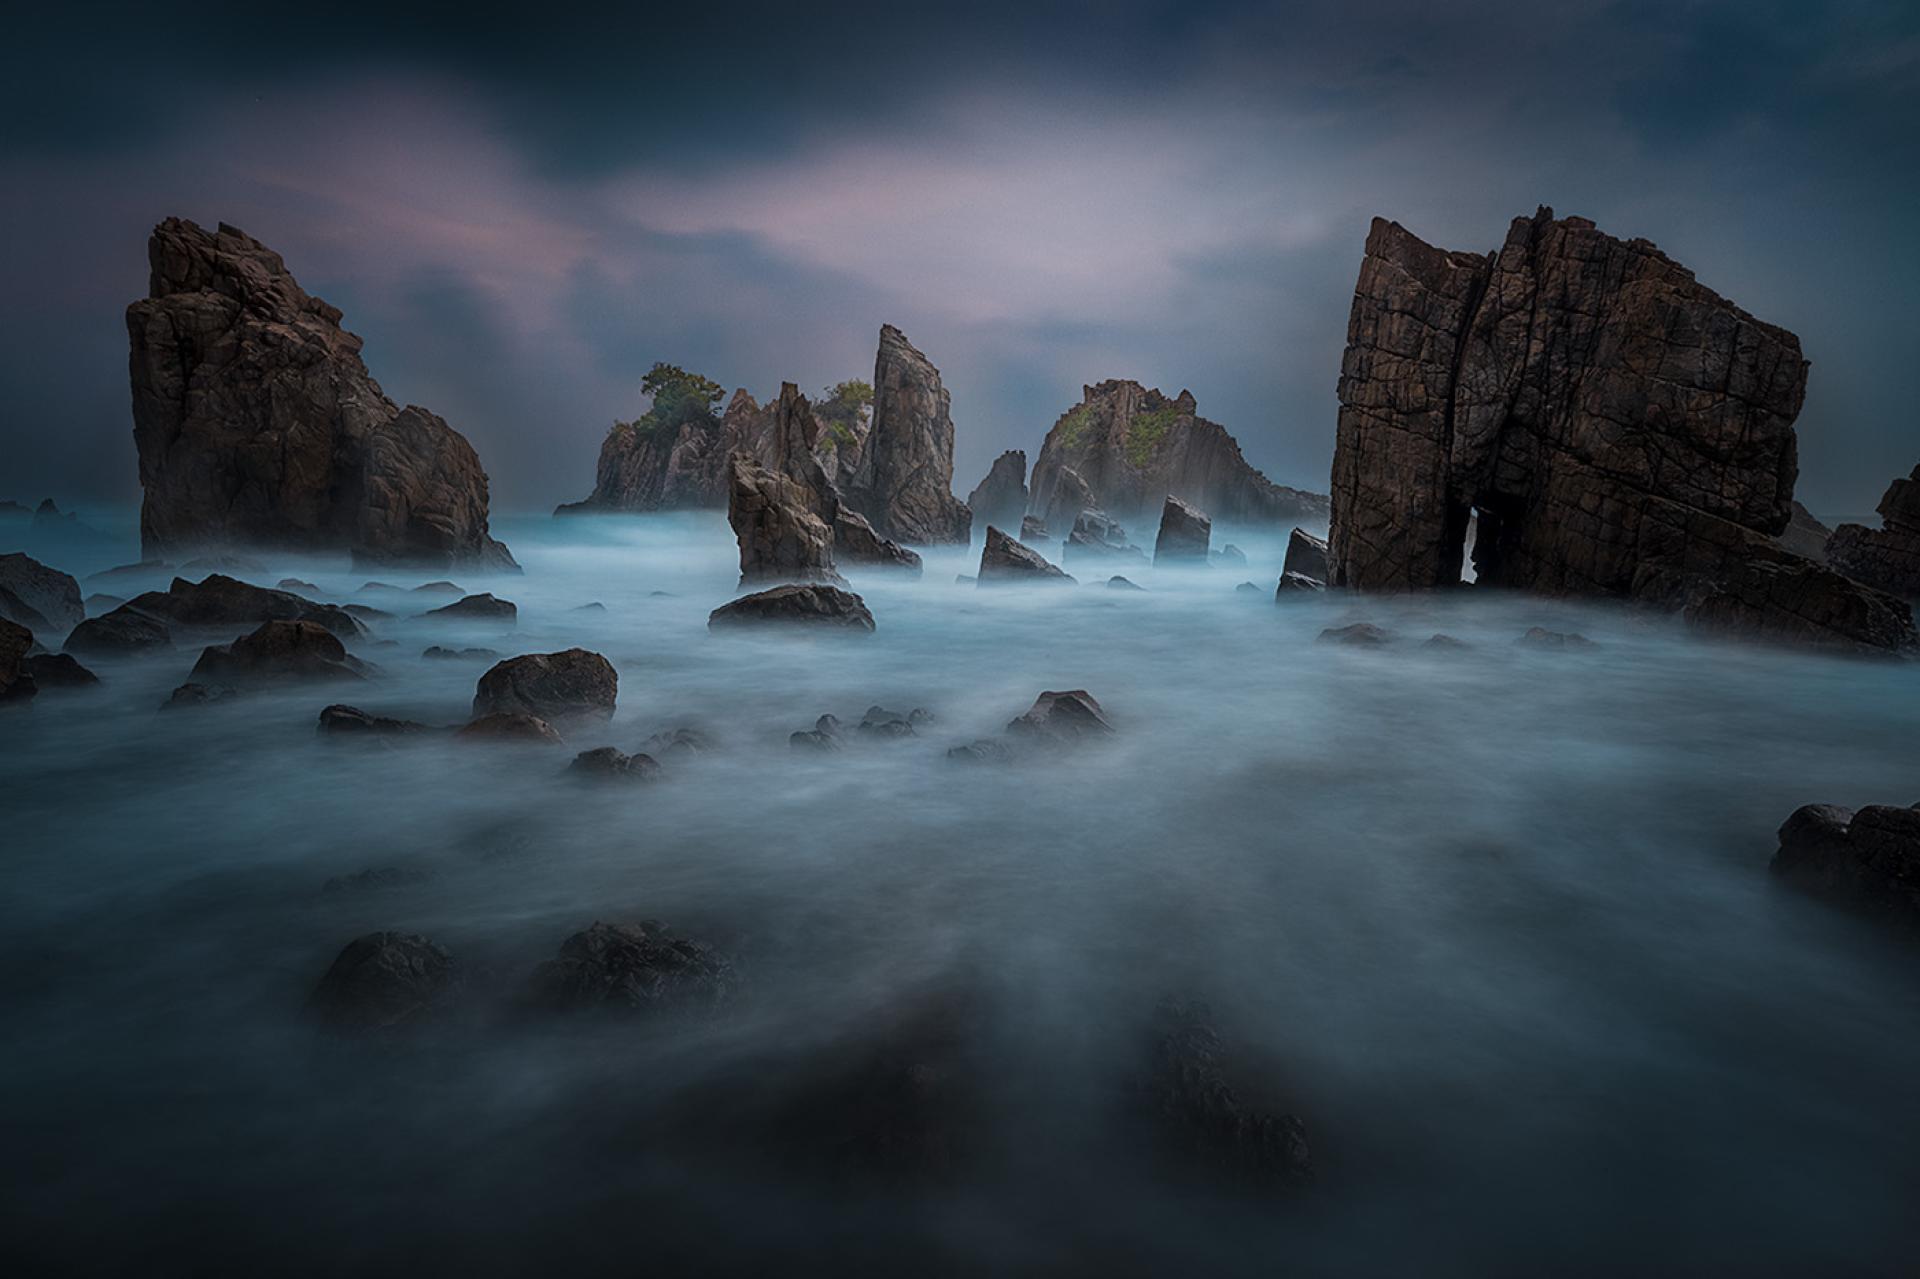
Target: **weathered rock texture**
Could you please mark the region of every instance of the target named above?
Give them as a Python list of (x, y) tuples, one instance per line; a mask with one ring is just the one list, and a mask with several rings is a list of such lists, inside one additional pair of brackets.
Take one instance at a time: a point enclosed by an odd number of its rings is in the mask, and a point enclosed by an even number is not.
[(1205, 513), (1173, 496), (1165, 498), (1155, 545), (1154, 563), (1207, 563), (1212, 521)]
[(252, 543), (304, 550), (346, 549), (372, 560), (513, 567), (511, 555), (488, 534), (488, 482), (471, 445), (441, 419), (419, 406), (398, 407), (385, 396), (360, 359), (361, 339), (341, 327), (341, 311), (302, 290), (277, 254), (230, 225), (211, 234), (190, 221), (171, 217), (157, 226), (149, 242), (150, 295), (127, 308), (135, 439), (143, 488), (142, 543), (150, 556), (194, 547)]
[(647, 920), (634, 924), (597, 923), (565, 940), (556, 958), (541, 965), (533, 975), (527, 995), (530, 1005), (552, 1012), (642, 1014), (677, 1013), (711, 1014), (720, 1011), (734, 995), (740, 982), (730, 959), (703, 942), (679, 936), (658, 921)]
[(1700, 626), (1845, 647), (1900, 647), (1914, 642), (1907, 608), (1783, 549), (1773, 539), (1789, 525), (1797, 460), (1792, 423), (1801, 406), (1807, 370), (1795, 335), (1757, 320), (1710, 290), (1647, 242), (1614, 240), (1583, 218), (1557, 219), (1544, 207), (1534, 217), (1516, 219), (1500, 252), (1483, 256), (1434, 249), (1393, 222), (1374, 221), (1357, 285), (1342, 370), (1330, 542), (1330, 585), (1375, 590), (1414, 590), (1458, 584), (1469, 517), (1479, 516), (1473, 558), (1479, 583), (1546, 593), (1627, 597), (1681, 610)]
[(798, 485), (809, 509), (831, 530), (835, 563), (872, 565), (920, 572), (922, 565), (919, 555), (878, 534), (869, 519), (849, 505), (820, 456), (829, 435), (807, 399), (793, 383), (785, 383), (772, 410), (772, 426), (765, 449), (768, 469), (784, 475)]
[(0, 555), (0, 616), (47, 636), (68, 631), (86, 618), (86, 612), (77, 580), (20, 553)]
[(1909, 477), (1894, 480), (1877, 508), (1884, 526), (1876, 531), (1857, 524), (1844, 524), (1835, 529), (1826, 546), (1829, 561), (1835, 568), (1864, 583), (1912, 600), (1920, 597), (1920, 466), (1916, 466)]
[(38, 691), (36, 682), (25, 665), (26, 654), (35, 642), (32, 633), (27, 627), (0, 617), (0, 702), (21, 701), (32, 698)]
[(1291, 531), (1283, 564), (1283, 574), (1295, 574), (1324, 584), (1328, 576), (1328, 543), (1296, 527)]
[(285, 680), (365, 680), (369, 667), (347, 653), (339, 638), (317, 623), (304, 621), (268, 621), (229, 644), (206, 647), (190, 673), (189, 683), (212, 687), (234, 687)]
[(968, 497), (967, 504), (972, 513), (974, 522), (983, 527), (989, 524), (1003, 528), (1017, 527), (1028, 509), (1029, 495), (1026, 481), (1027, 459), (1023, 450), (1007, 450), (994, 461), (988, 473)]
[(1055, 527), (1067, 527), (1078, 510), (1065, 510), (1055, 498), (1065, 470), (1072, 470), (1085, 482), (1090, 494), (1080, 505), (1097, 507), (1128, 523), (1157, 518), (1162, 497), (1171, 493), (1224, 521), (1254, 523), (1280, 522), (1319, 523), (1327, 518), (1327, 498), (1274, 484), (1244, 460), (1238, 445), (1224, 427), (1197, 415), (1194, 397), (1187, 391), (1172, 399), (1129, 380), (1112, 380), (1083, 388), (1083, 402), (1060, 417), (1049, 432), (1033, 468), (1031, 505)]
[(876, 361), (872, 423), (858, 467), (846, 491), (846, 499), (885, 537), (922, 544), (965, 543), (970, 539), (972, 513), (951, 491), (954, 428), (950, 415), (950, 397), (942, 385), (938, 370), (896, 327), (883, 325)]
[(522, 655), (499, 662), (479, 679), (471, 711), (476, 720), (490, 715), (527, 714), (556, 724), (611, 719), (617, 703), (618, 677), (614, 667), (604, 656), (579, 647), (557, 652)]
[(424, 936), (395, 932), (368, 933), (347, 945), (322, 977), (310, 997), (310, 1009), (331, 1029), (353, 1033), (384, 1031), (422, 1021), (441, 1010), (459, 991), (458, 973), (450, 952)]
[(1012, 582), (1038, 582), (1073, 583), (1075, 579), (1048, 561), (1037, 552), (1007, 536), (997, 528), (989, 526), (977, 578), (977, 584), (982, 586)]
[(729, 521), (739, 543), (742, 586), (766, 582), (817, 581), (845, 584), (833, 565), (834, 531), (811, 510), (811, 496), (804, 487), (784, 475), (763, 468), (744, 453), (736, 453), (730, 461)]

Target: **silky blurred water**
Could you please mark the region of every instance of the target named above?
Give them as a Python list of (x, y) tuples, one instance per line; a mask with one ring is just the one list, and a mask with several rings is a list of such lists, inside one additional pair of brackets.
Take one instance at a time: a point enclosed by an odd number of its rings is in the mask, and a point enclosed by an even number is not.
[[(1920, 668), (1702, 642), (1627, 612), (1494, 596), (1274, 604), (1282, 541), (1231, 529), (1248, 569), (1118, 569), (1148, 589), (992, 590), (957, 584), (978, 551), (929, 551), (922, 579), (850, 573), (879, 622), (874, 636), (709, 635), (707, 611), (735, 595), (736, 552), (722, 516), (496, 521), (525, 576), (454, 579), (519, 604), (515, 629), (380, 622), (360, 652), (380, 678), (160, 712), (196, 652), (98, 664), (102, 689), (41, 697), (0, 717), (0, 989), (10, 1041), (0, 1064), (6, 1248), (42, 1272), (336, 1273), (711, 1270), (1333, 1274), (1910, 1273), (1920, 1236), (1920, 954), (1894, 935), (1783, 890), (1765, 871), (1778, 824), (1799, 804), (1920, 800)], [(676, 1105), (728, 1108), (779, 1088), (783, 1053), (850, 1032), (927, 989), (960, 980), (980, 992), (991, 1148), (1010, 1153), (940, 1187), (823, 1181), (770, 1162), (693, 1156), (654, 1127)], [(1249, 1198), (1171, 1186), (1125, 1156), (1091, 1162), (1130, 1032), (1165, 994), (1209, 1000), (1250, 1095), (1305, 1118), (1319, 1178), (1300, 1194)], [(722, 1022), (561, 1034), (495, 1012), (533, 966), (591, 921), (657, 918), (736, 954), (750, 993)], [(619, 669), (619, 714), (556, 751), (421, 740), (390, 750), (320, 739), (313, 721), (330, 700), (441, 725), (464, 721), (483, 663), (422, 660), (428, 643), (528, 653), (584, 645)], [(318, 1033), (302, 1002), (345, 941), (382, 927), (429, 934), (474, 973), (468, 1010), (438, 1032), (370, 1045)], [(1043, 689), (1090, 689), (1121, 731), (1110, 748), (1002, 769), (949, 764), (946, 747), (997, 732)], [(647, 788), (583, 788), (560, 775), (572, 751), (696, 725), (720, 744)], [(852, 722), (871, 704), (936, 713), (921, 737), (816, 757), (785, 740), (825, 711)], [(86, 511), (100, 538), (64, 533), (25, 548), (77, 576), (137, 558), (127, 512)], [(335, 561), (281, 559), (251, 581), (299, 577), (343, 601), (372, 576)], [(1399, 642), (1366, 651), (1315, 644), (1320, 629), (1357, 619), (1385, 625)], [(323, 892), (327, 879), (382, 865), (428, 874), (387, 890)], [(1512, 641), (1532, 624), (1585, 633), (1594, 649), (1533, 652)], [(131, 595), (166, 575), (82, 588)], [(397, 613), (442, 603), (362, 596)], [(1435, 631), (1470, 647), (1421, 650)]]

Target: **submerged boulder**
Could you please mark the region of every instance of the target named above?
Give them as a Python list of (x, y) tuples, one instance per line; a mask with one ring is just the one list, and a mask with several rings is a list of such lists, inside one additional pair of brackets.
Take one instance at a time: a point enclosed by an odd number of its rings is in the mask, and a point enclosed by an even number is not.
[(710, 1014), (722, 1010), (735, 994), (739, 983), (731, 960), (704, 943), (679, 936), (657, 921), (648, 920), (633, 924), (597, 923), (565, 940), (556, 958), (542, 964), (534, 973), (526, 996), (531, 1006), (550, 1012), (650, 1014), (669, 1013)]
[(317, 623), (302, 621), (270, 621), (228, 644), (206, 647), (193, 668), (188, 682), (201, 685), (237, 687), (261, 683), (294, 680), (366, 680), (370, 667), (348, 654), (338, 637)]
[(569, 766), (569, 773), (588, 780), (599, 781), (641, 782), (655, 780), (662, 770), (656, 759), (645, 753), (629, 755), (611, 746), (580, 752)]
[(165, 620), (125, 604), (106, 614), (83, 621), (69, 634), (63, 647), (67, 651), (95, 657), (112, 657), (172, 648), (172, 633)]
[(875, 631), (874, 618), (860, 596), (832, 585), (812, 584), (780, 586), (743, 597), (713, 610), (709, 616), (709, 629), (716, 630), (746, 626), (795, 624), (865, 632)]
[(1127, 541), (1125, 528), (1098, 510), (1085, 510), (1076, 517), (1062, 548), (1063, 563), (1109, 559), (1121, 559), (1144, 567), (1148, 561), (1144, 552)]
[(343, 704), (332, 704), (320, 711), (317, 730), (325, 734), (388, 736), (414, 735), (430, 731), (426, 725), (417, 722), (372, 715), (358, 708)]
[(437, 621), (481, 621), (509, 625), (517, 623), (517, 606), (509, 600), (497, 598), (489, 592), (465, 596), (453, 603), (426, 611), (419, 618)]
[(1027, 459), (1024, 450), (1008, 450), (999, 455), (982, 481), (969, 495), (967, 502), (974, 523), (982, 527), (993, 525), (1004, 528), (1014, 526), (1022, 521), (1028, 506), (1029, 495), (1026, 483)]
[(196, 583), (176, 577), (165, 592), (146, 592), (130, 600), (115, 613), (132, 612), (162, 619), (174, 630), (213, 630), (256, 625), (269, 621), (298, 621), (315, 623), (343, 639), (362, 637), (368, 632), (347, 610), (333, 605), (317, 603), (287, 591), (260, 587), (217, 573)]
[(498, 714), (526, 714), (554, 723), (611, 719), (615, 710), (619, 679), (613, 666), (604, 656), (579, 647), (558, 652), (522, 655), (499, 662), (479, 679), (471, 711), (475, 719)]
[(1156, 566), (1166, 563), (1207, 563), (1211, 528), (1211, 520), (1205, 513), (1186, 502), (1170, 495), (1164, 501), (1155, 547), (1154, 562)]
[(973, 513), (951, 493), (954, 428), (950, 414), (950, 398), (934, 365), (893, 325), (881, 329), (873, 382), (874, 394), (872, 421), (859, 464), (846, 487), (845, 498), (884, 537), (920, 544), (968, 543)]
[(1304, 1123), (1296, 1115), (1259, 1110), (1245, 1103), (1227, 1077), (1225, 1048), (1205, 1003), (1166, 1000), (1158, 1009), (1148, 1037), (1148, 1065), (1138, 1085), (1137, 1097), (1152, 1122), (1158, 1150), (1168, 1170), (1252, 1189), (1296, 1187), (1313, 1180), (1313, 1166)]
[(540, 717), (522, 712), (505, 712), (479, 716), (455, 732), (457, 738), (475, 741), (517, 742), (541, 745), (561, 745), (564, 739), (553, 726)]
[(100, 682), (97, 676), (68, 654), (39, 653), (25, 657), (22, 664), (24, 671), (40, 689), (79, 689), (97, 686)]
[(1377, 625), (1363, 622), (1321, 630), (1316, 642), (1343, 646), (1368, 648), (1383, 646), (1391, 641), (1389, 632)]
[(1073, 584), (1077, 580), (1050, 563), (1041, 555), (1002, 533), (998, 528), (989, 526), (977, 578), (977, 585), (1035, 582), (1062, 584)]
[(42, 634), (65, 633), (86, 619), (86, 612), (77, 580), (67, 574), (51, 568), (22, 553), (0, 555), (0, 616)]
[(1276, 589), (1276, 601), (1283, 602), (1290, 598), (1305, 598), (1325, 591), (1326, 587), (1324, 582), (1297, 572), (1288, 571), (1282, 574)]
[(416, 1024), (442, 1011), (459, 990), (459, 972), (448, 950), (418, 934), (384, 931), (358, 937), (343, 949), (316, 986), (308, 1002), (312, 1011), (328, 1028), (349, 1033), (379, 1032)]
[(127, 308), (135, 439), (144, 494), (141, 522), (142, 549), (153, 555), (185, 547), (261, 544), (308, 551), (348, 549), (359, 559), (513, 568), (508, 550), (488, 534), (488, 480), (469, 442), (437, 416), (415, 405), (401, 409), (385, 396), (360, 359), (361, 339), (341, 327), (341, 311), (301, 289), (279, 255), (230, 225), (211, 233), (189, 221), (170, 217), (156, 227), (149, 242), (150, 294)]

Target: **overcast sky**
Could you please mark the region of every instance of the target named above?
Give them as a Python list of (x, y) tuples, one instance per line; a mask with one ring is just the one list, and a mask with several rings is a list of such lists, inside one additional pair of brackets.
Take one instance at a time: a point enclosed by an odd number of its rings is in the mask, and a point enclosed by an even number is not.
[(1889, 480), (1920, 462), (1914, 371), (1920, 368), (1920, 4), (1393, 2), (1051, 5), (1029, 1), (926, 14), (913, 5), (687, 4), (687, 13), (562, 17), (559, 7), (409, 21), (389, 7), (197, 5), (12, 18), (0, 48), (1, 236), (0, 499), (137, 497), (122, 311), (146, 289), (146, 232), (165, 214), (237, 225), (281, 252), (304, 286), (340, 306), (389, 396), (435, 409), (475, 442), (500, 508), (534, 508), (585, 495), (607, 424), (638, 412), (641, 374), (664, 359), (757, 394), (870, 375), (880, 324), (897, 323), (942, 369), (957, 425), (956, 486), (963, 496), (1003, 447), (1034, 448), (1085, 383), (1118, 376), (1193, 394), (1274, 480), (1325, 491), (1347, 310), (1369, 219), (1378, 213), (1447, 248), (1487, 250), (1538, 203), (1653, 241), (1743, 307), (1797, 332), (1814, 367), (1800, 427), (1803, 499), (1823, 514), (1869, 512)]

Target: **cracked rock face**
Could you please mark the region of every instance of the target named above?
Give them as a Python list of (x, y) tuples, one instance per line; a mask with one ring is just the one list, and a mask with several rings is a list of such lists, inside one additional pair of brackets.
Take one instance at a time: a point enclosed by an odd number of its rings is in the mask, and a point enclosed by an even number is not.
[(135, 437), (143, 492), (142, 545), (150, 559), (196, 547), (255, 544), (303, 550), (347, 549), (370, 561), (513, 568), (507, 549), (488, 534), (488, 480), (470, 444), (436, 415), (415, 405), (402, 409), (386, 397), (360, 360), (361, 339), (341, 326), (341, 311), (302, 290), (277, 253), (225, 223), (212, 233), (185, 219), (170, 218), (157, 225), (149, 241), (150, 292), (127, 308)]
[(1901, 604), (1787, 551), (1773, 539), (1789, 526), (1797, 460), (1793, 422), (1803, 399), (1807, 367), (1794, 334), (1758, 320), (1708, 289), (1646, 241), (1620, 241), (1581, 218), (1556, 219), (1546, 208), (1513, 222), (1504, 247), (1490, 255), (1442, 251), (1384, 219), (1373, 222), (1356, 290), (1342, 370), (1329, 545), (1329, 585), (1371, 590), (1416, 590), (1458, 584), (1469, 518), (1479, 517), (1473, 555), (1479, 583), (1550, 594), (1628, 597), (1681, 611), (1701, 626), (1850, 649), (1899, 647), (1913, 643), (1911, 615)]
[(1170, 494), (1211, 513), (1218, 520), (1249, 523), (1318, 523), (1327, 519), (1326, 497), (1276, 485), (1245, 461), (1237, 443), (1224, 427), (1198, 415), (1194, 397), (1185, 391), (1173, 399), (1130, 380), (1112, 380), (1083, 388), (1083, 402), (1060, 417), (1049, 432), (1032, 470), (1031, 509), (1044, 515), (1051, 526), (1065, 529), (1082, 509), (1098, 508), (1129, 524), (1156, 520), (1162, 499)]
[(1844, 524), (1835, 529), (1825, 548), (1832, 565), (1854, 579), (1908, 599), (1920, 599), (1920, 466), (1916, 466), (1911, 476), (1894, 480), (1877, 508), (1884, 526), (1876, 531), (1857, 524)]
[(774, 582), (813, 581), (844, 583), (833, 566), (834, 531), (812, 511), (813, 497), (801, 484), (756, 464), (746, 453), (735, 453), (730, 463), (729, 520), (740, 546), (741, 586)]
[(951, 493), (954, 427), (950, 414), (950, 398), (934, 365), (896, 327), (883, 326), (876, 360), (872, 422), (857, 469), (846, 489), (846, 501), (868, 519), (881, 536), (906, 542), (926, 544), (965, 543), (971, 538), (972, 512)]

